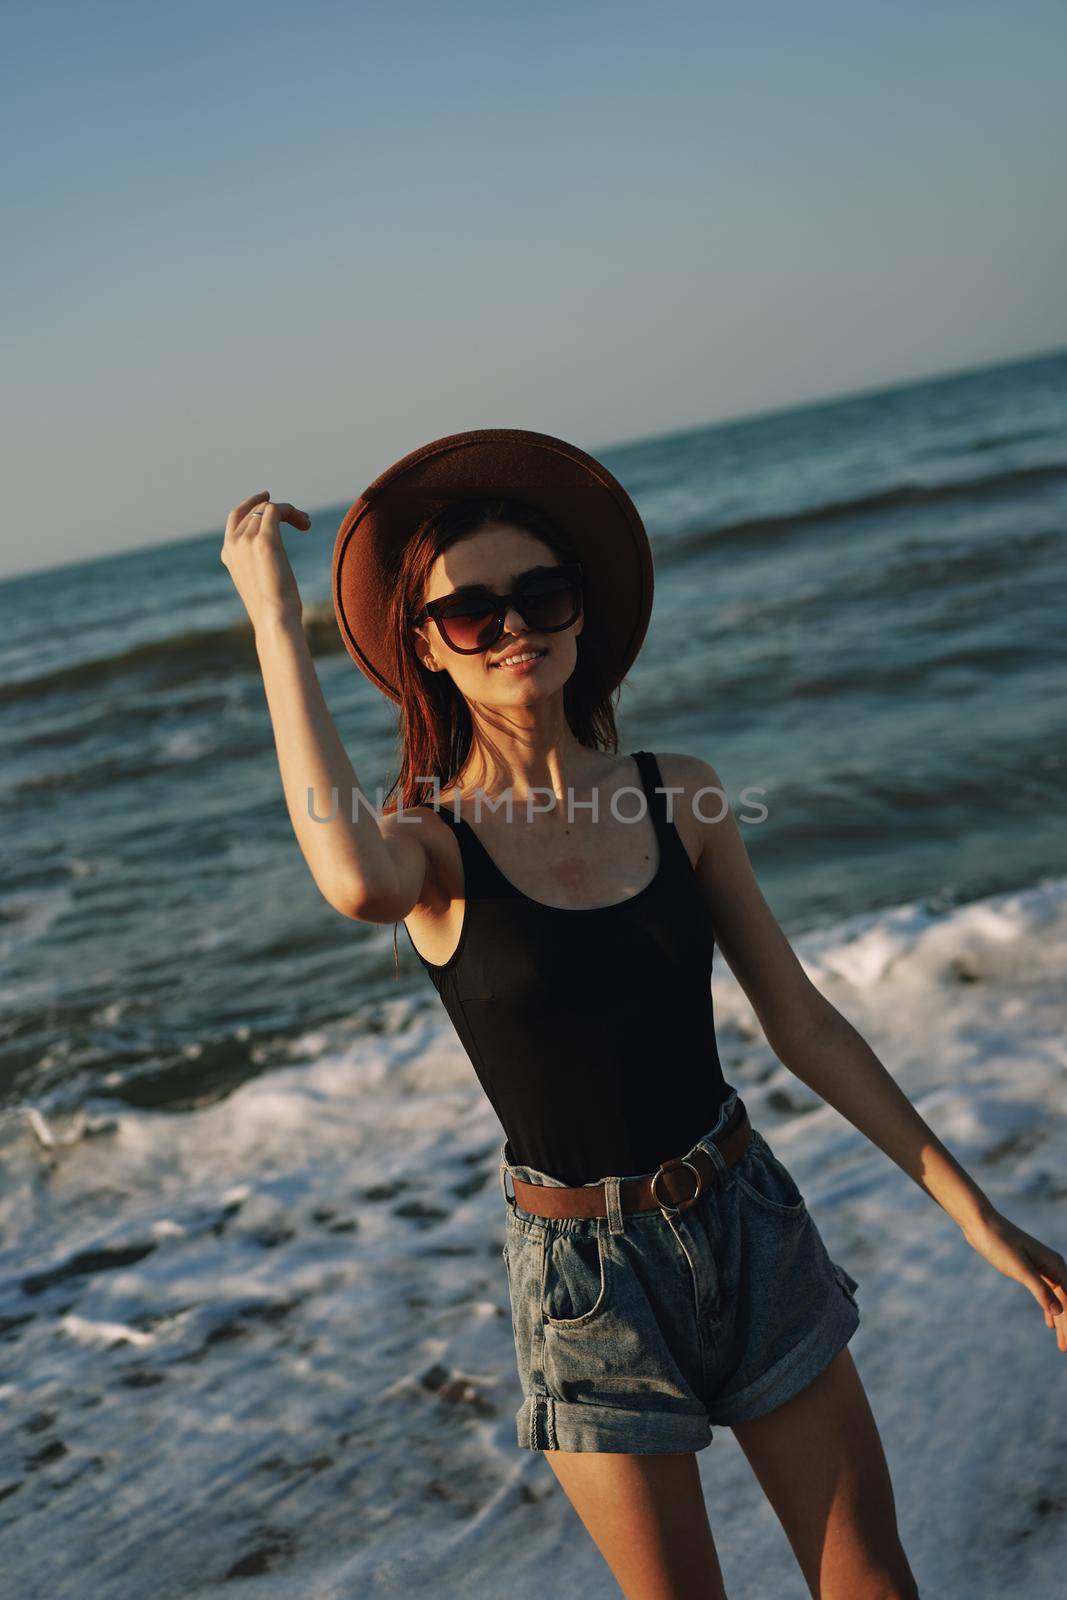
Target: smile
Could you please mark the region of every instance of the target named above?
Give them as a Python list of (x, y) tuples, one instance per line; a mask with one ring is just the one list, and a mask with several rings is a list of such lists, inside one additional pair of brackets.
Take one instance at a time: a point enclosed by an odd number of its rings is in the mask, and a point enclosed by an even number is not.
[(528, 668), (545, 657), (547, 650), (539, 651), (526, 651), (505, 658), (493, 665), (507, 670), (518, 671)]

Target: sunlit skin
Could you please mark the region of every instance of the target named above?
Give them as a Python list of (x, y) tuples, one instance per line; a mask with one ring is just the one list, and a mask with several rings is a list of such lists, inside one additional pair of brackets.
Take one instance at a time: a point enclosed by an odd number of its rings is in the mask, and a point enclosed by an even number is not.
[[(520, 613), (513, 609), (505, 616), (503, 636), (484, 652), (465, 654), (452, 650), (442, 638), (434, 621), (423, 622), (415, 630), (417, 655), (429, 671), (448, 671), (460, 692), (478, 712), (498, 707), (512, 712), (514, 725), (534, 733), (548, 721), (555, 730), (563, 706), (551, 703), (572, 675), (577, 659), (577, 637), (585, 623), (582, 614), (571, 627), (557, 633), (539, 633), (527, 627)], [(453, 544), (432, 566), (425, 588), (424, 603), (443, 597), (464, 584), (482, 583), (497, 593), (509, 592), (517, 575), (531, 567), (558, 562), (552, 550), (526, 531), (502, 524), (488, 527)], [(524, 674), (511, 674), (494, 664), (525, 646), (548, 651), (546, 658)]]
[[(483, 652), (467, 655), (451, 649), (432, 620), (414, 629), (416, 654), (429, 671), (447, 671), (470, 705), (476, 735), (467, 767), (456, 779), (455, 791), (469, 798), (478, 789), (495, 798), (510, 792), (514, 809), (504, 826), (513, 837), (501, 838), (502, 813), (477, 822), (509, 878), (535, 876), (534, 898), (558, 898), (559, 902), (607, 903), (643, 888), (655, 868), (654, 850), (635, 848), (634, 829), (611, 830), (592, 825), (583, 811), (570, 820), (565, 811), (565, 793), (570, 787), (578, 799), (623, 769), (616, 783), (633, 781), (628, 761), (580, 746), (569, 727), (563, 708), (563, 689), (574, 670), (584, 615), (560, 632), (538, 632), (514, 608), (505, 615), (503, 636)], [(432, 566), (424, 589), (424, 604), (447, 595), (463, 584), (479, 583), (502, 595), (511, 591), (517, 575), (533, 567), (557, 564), (556, 554), (528, 531), (500, 524), (485, 528), (453, 544)], [(546, 651), (545, 658), (525, 673), (512, 674), (495, 664), (526, 647)], [(550, 790), (560, 799), (555, 809), (527, 814), (526, 798), (533, 787)], [(635, 881), (626, 880), (636, 869), (644, 874)], [(514, 872), (505, 865), (507, 860), (520, 863)]]

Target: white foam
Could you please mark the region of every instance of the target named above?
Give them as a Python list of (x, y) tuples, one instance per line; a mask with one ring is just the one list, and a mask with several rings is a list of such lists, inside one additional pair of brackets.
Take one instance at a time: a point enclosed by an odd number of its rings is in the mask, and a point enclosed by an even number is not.
[[(234, 1562), (275, 1540), (255, 1592), (304, 1599), (396, 1593), (428, 1579), (437, 1595), (494, 1594), (504, 1586), (605, 1596), (613, 1587), (540, 1454), (517, 1450), (513, 1417), (520, 1402), (502, 1261), (503, 1206), (495, 1168), (502, 1133), (443, 1014), (398, 1003), (382, 1035), (348, 1040), (322, 1030), (291, 1043), (293, 1062), (183, 1116), (100, 1107), (65, 1127), (14, 1117), (2, 1125), (7, 1182), (0, 1199), (6, 1268), (2, 1313), (34, 1316), (6, 1337), (7, 1403), (17, 1426), (32, 1412), (53, 1414), (32, 1449), (61, 1436), (68, 1453), (24, 1475), (65, 1484), (62, 1498), (21, 1493), (13, 1573), (50, 1539), (50, 1594), (148, 1592), (161, 1569), (176, 1592), (207, 1596)], [(832, 1255), (857, 1278), (863, 1322), (851, 1345), (888, 1451), (903, 1536), (924, 1593), (992, 1600), (1009, 1587), (1036, 1600), (1058, 1594), (1067, 1547), (1059, 1392), (1065, 1363), (1031, 1295), (980, 1260), (950, 1219), (900, 1169), (772, 1055), (746, 998), (720, 960), (713, 987), (725, 1070), (803, 1189)], [(904, 905), (795, 941), (813, 981), (853, 1023), (942, 1140), (1006, 1214), (1043, 1241), (1063, 1249), (1067, 1053), (1062, 976), (1067, 955), (1067, 881), (944, 911)], [(728, 1429), (697, 1457), (733, 1600), (801, 1593), (800, 1579), (783, 1534)], [(19, 1285), (90, 1253), (112, 1251), (116, 1264), (28, 1292)], [(58, 1540), (59, 1519), (90, 1518), (101, 1536), (91, 1542)], [(109, 1541), (113, 1504), (139, 1539)]]

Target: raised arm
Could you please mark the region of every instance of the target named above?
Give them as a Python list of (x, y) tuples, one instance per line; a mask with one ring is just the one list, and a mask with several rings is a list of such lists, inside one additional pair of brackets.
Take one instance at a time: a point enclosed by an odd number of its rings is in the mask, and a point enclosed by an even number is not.
[(363, 791), (326, 704), (303, 629), (301, 597), (280, 535), (281, 521), (307, 532), (312, 519), (289, 503), (272, 503), (265, 491), (242, 502), (228, 515), (221, 556), (252, 622), (286, 802), (296, 838), (316, 884), (328, 903), (344, 916), (385, 923), (405, 917), (419, 901), (427, 884), (429, 857), (423, 841), (426, 831), (421, 817), (402, 824), (394, 817), (377, 819), (372, 801)]

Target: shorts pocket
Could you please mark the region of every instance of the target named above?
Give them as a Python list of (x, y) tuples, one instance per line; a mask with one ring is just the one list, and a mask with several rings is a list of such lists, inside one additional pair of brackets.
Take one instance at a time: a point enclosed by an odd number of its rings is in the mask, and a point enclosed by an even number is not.
[(541, 1297), (542, 1318), (545, 1324), (558, 1328), (573, 1328), (589, 1324), (602, 1313), (608, 1303), (609, 1269), (601, 1218), (593, 1218), (592, 1226), (562, 1231), (547, 1230), (544, 1239), (544, 1257)]
[(753, 1128), (747, 1150), (734, 1169), (735, 1178), (741, 1192), (768, 1213), (787, 1219), (802, 1219), (807, 1213), (806, 1201), (788, 1168), (777, 1158), (763, 1135)]
[(531, 1379), (531, 1352), (540, 1312), (540, 1288), (542, 1276), (542, 1237), (540, 1229), (520, 1222), (509, 1214), (502, 1253), (506, 1272), (517, 1366), (521, 1385), (526, 1390)]

